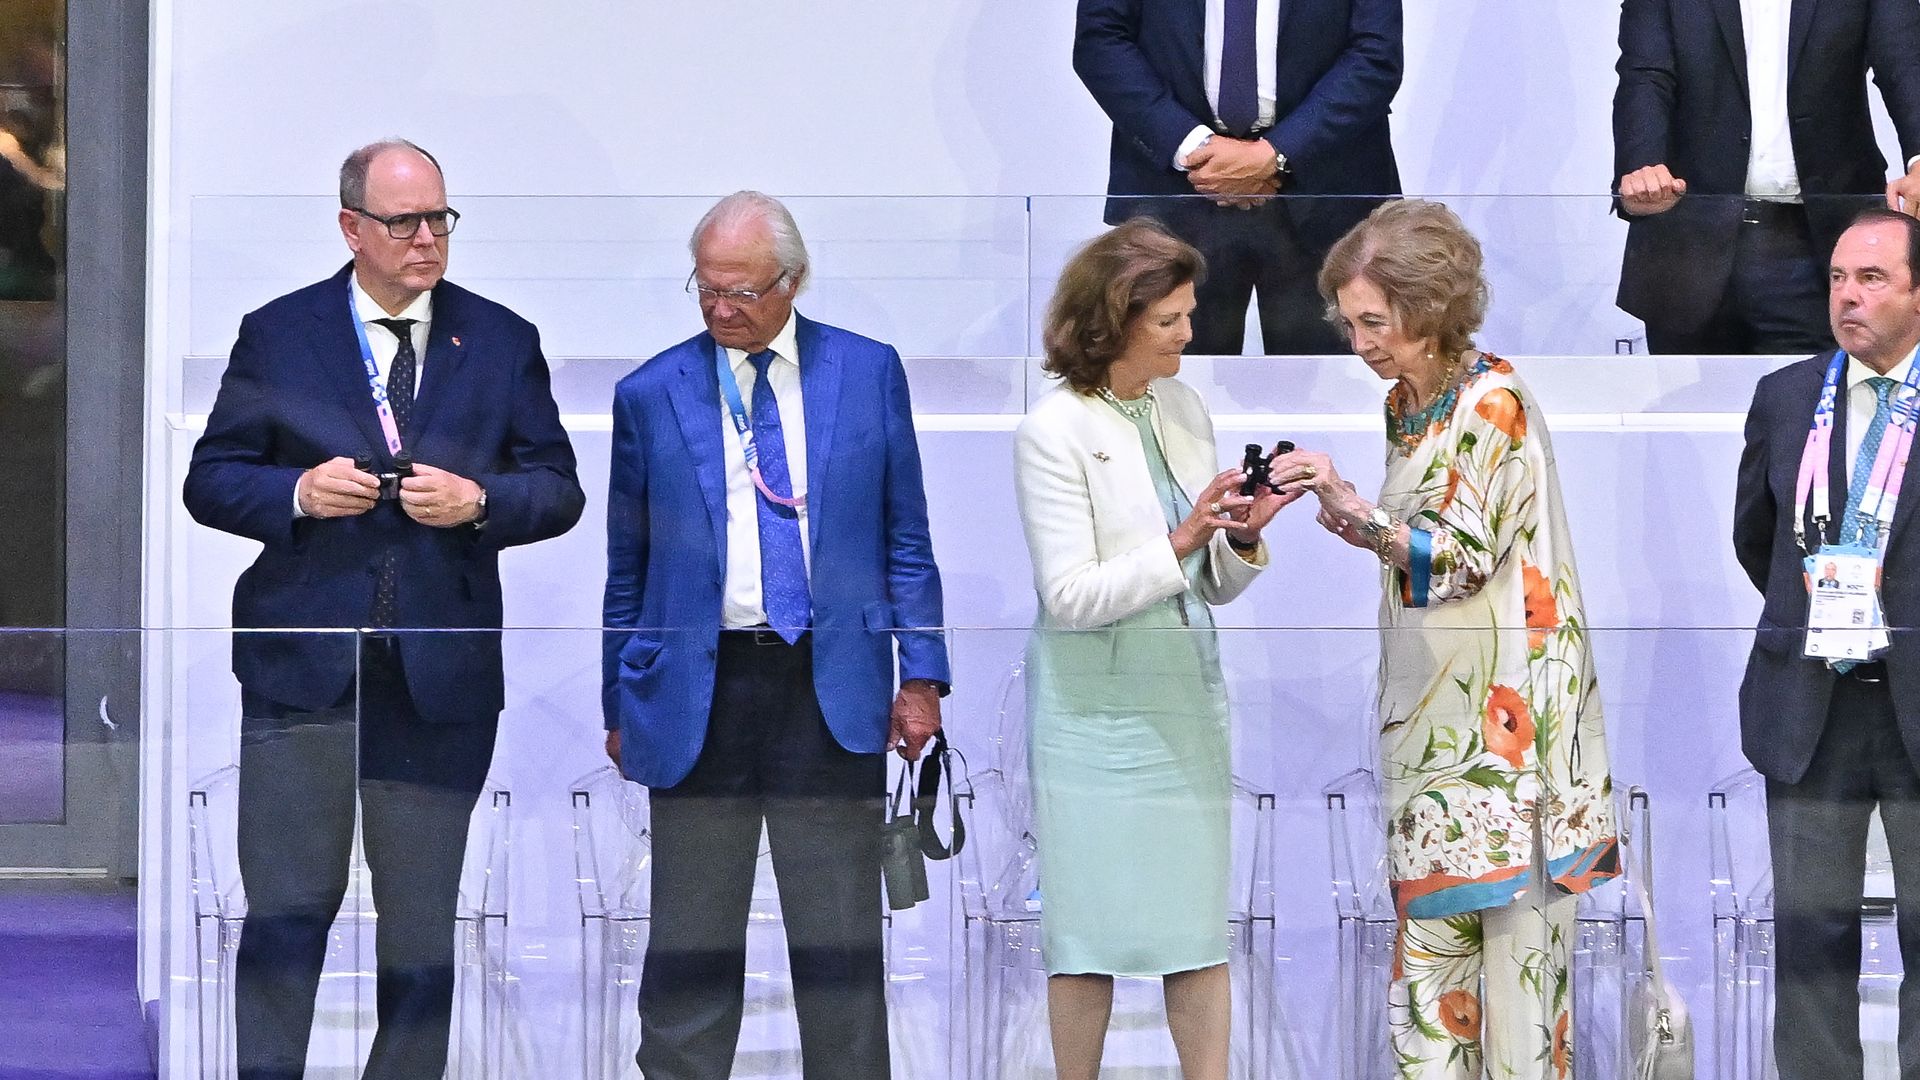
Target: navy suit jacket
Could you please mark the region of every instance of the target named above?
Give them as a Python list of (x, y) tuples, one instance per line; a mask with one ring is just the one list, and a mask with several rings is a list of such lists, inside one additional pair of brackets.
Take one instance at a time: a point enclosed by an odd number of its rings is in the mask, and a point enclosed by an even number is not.
[[(1630, 222), (1618, 298), (1620, 308), (1645, 320), (1697, 327), (1712, 315), (1724, 296), (1730, 277), (1751, 149), (1751, 113), (1740, 0), (1624, 0), (1620, 26), (1619, 80), (1614, 101), (1615, 189), (1621, 176), (1653, 164), (1665, 164), (1689, 185), (1686, 197), (1666, 213), (1626, 219)], [(1867, 74), (1870, 67), (1897, 129), (1903, 160), (1920, 153), (1920, 6), (1912, 0), (1791, 0), (1787, 86), (1790, 136), (1817, 258), (1823, 264), (1854, 213), (1883, 199), (1888, 166), (1875, 140), (1867, 97)]]
[[(1743, 750), (1756, 771), (1772, 779), (1794, 784), (1805, 775), (1825, 726), (1836, 674), (1821, 660), (1803, 657), (1809, 604), (1803, 557), (1792, 530), (1799, 464), (1831, 354), (1822, 354), (1771, 373), (1759, 381), (1747, 419), (1732, 529), (1736, 556), (1765, 600), (1739, 697)], [(1885, 554), (1882, 597), (1887, 624), (1893, 628), (1892, 645), (1885, 661), (1900, 728), (1910, 758), (1920, 767), (1920, 641), (1912, 627), (1920, 627), (1920, 547), (1916, 547), (1914, 514), (1920, 505), (1920, 454), (1910, 459)], [(1835, 411), (1829, 474), (1835, 504), (1826, 542), (1837, 542), (1841, 512), (1848, 487), (1846, 453), (1847, 410), (1844, 396)], [(1810, 547), (1822, 542), (1809, 517), (1804, 526)]]
[[(688, 774), (703, 747), (714, 688), (726, 558), (727, 518), (723, 438), (732, 437), (723, 420), (713, 338), (705, 332), (654, 357), (621, 381), (616, 391), (608, 518), (608, 569), (604, 610), (603, 704), (606, 727), (620, 730), (624, 775), (648, 786), (673, 786)], [(941, 583), (932, 555), (920, 461), (904, 369), (893, 347), (795, 315), (806, 437), (814, 686), (827, 724), (841, 746), (858, 753), (881, 753), (887, 738), (898, 641), (899, 678), (950, 682), (944, 639), (936, 629), (944, 618)]]
[[(1401, 185), (1390, 140), (1389, 111), (1403, 74), (1401, 0), (1285, 0), (1281, 5), (1274, 126), (1262, 136), (1287, 158), (1291, 172), (1282, 194), (1343, 196), (1398, 195)], [(1073, 57), (1075, 71), (1113, 123), (1106, 219), (1110, 224), (1152, 209), (1150, 202), (1125, 196), (1196, 195), (1188, 177), (1171, 164), (1179, 145), (1196, 126), (1217, 127), (1205, 87), (1205, 0), (1079, 0)], [(1325, 249), (1378, 203), (1379, 199), (1295, 199), (1287, 204), (1304, 244)]]
[[(402, 634), (402, 661), (415, 705), (429, 722), (496, 720), (504, 701), (500, 633), (503, 615), (497, 559), (500, 549), (561, 535), (578, 520), (584, 505), (570, 442), (560, 422), (536, 328), (504, 307), (444, 281), (433, 290), (430, 334), (405, 443), (415, 460), (477, 481), (488, 493), (486, 525), (437, 528), (414, 523), (390, 500), (359, 516), (326, 519), (294, 517), (294, 488), (303, 471), (336, 456), (372, 456), (383, 471), (392, 465), (367, 384), (349, 302), (349, 267), (329, 279), (279, 298), (244, 318), (206, 428), (194, 449), (184, 488), (184, 503), (196, 522), (262, 542), (264, 549), (236, 584), (232, 608), (235, 628), (351, 628), (367, 625), (375, 595), (375, 561), (390, 545), (397, 551), (399, 628), (478, 628), (478, 633)], [(350, 634), (240, 633), (233, 640), (233, 667), (243, 689), (288, 707), (314, 709), (335, 705), (352, 682), (357, 654)]]

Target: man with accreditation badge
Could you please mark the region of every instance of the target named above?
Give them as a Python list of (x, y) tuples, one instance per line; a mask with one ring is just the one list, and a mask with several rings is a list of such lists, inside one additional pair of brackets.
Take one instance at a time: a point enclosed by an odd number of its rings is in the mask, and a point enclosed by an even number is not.
[[(1888, 209), (1862, 211), (1837, 242), (1829, 266), (1831, 328), (1841, 348), (1774, 371), (1759, 382), (1746, 424), (1733, 530), (1735, 554), (1765, 599), (1739, 698), (1744, 753), (1766, 780), (1777, 933), (1775, 1048), (1781, 1080), (1860, 1078), (1863, 1073), (1857, 994), (1861, 945), (1860, 909), (1870, 814), (1877, 806), (1884, 822), (1896, 879), (1898, 917), (1903, 928), (1920, 925), (1920, 641), (1920, 581), (1913, 515), (1920, 498), (1902, 498), (1920, 409), (1920, 375), (1913, 358), (1920, 341), (1920, 222)], [(1901, 987), (1901, 1075), (1920, 1075), (1920, 980), (1909, 980)], [(1900, 934), (1905, 969), (1920, 970), (1920, 934)]]

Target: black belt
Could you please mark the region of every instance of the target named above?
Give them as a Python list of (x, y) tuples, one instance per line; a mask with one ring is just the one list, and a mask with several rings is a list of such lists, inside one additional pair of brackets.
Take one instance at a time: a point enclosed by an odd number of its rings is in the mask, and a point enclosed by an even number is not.
[(723, 628), (721, 640), (757, 646), (776, 646), (789, 647), (800, 644), (805, 640), (805, 632), (795, 641), (789, 644), (778, 632), (767, 626), (762, 625), (745, 628)]
[(1802, 203), (1748, 198), (1743, 205), (1742, 224), (1770, 226), (1790, 226), (1805, 225), (1805, 207)]

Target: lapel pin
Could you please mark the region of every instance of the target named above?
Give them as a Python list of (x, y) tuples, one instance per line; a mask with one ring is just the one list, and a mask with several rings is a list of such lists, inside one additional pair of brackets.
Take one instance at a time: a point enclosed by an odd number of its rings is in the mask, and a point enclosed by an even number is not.
[(1096, 451), (1092, 452), (1092, 457), (1099, 462), (1108, 462), (1110, 459), (1108, 454), (1102, 451)]
[(456, 347), (460, 347), (462, 343), (460, 337), (456, 336), (452, 336), (450, 339), (452, 344)]

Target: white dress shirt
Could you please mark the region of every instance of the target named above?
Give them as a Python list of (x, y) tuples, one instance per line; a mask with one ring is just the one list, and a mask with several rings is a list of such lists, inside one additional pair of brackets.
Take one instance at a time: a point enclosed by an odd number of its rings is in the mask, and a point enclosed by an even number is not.
[[(1277, 123), (1276, 97), (1280, 0), (1257, 0), (1256, 19), (1256, 58), (1258, 117), (1257, 126), (1263, 130)], [(1222, 63), (1225, 0), (1206, 0), (1204, 45), (1206, 94), (1217, 115)], [(1186, 159), (1214, 129), (1202, 124), (1191, 131), (1176, 152), (1173, 164), (1176, 169), (1186, 171)]]
[[(1859, 451), (1877, 408), (1877, 397), (1872, 388), (1866, 385), (1868, 379), (1879, 375), (1859, 359), (1850, 356), (1845, 377), (1847, 418), (1846, 440), (1847, 446), (1847, 477), (1850, 486), (1858, 461)], [(1906, 399), (1902, 387), (1914, 362), (1914, 354), (1910, 353), (1885, 375), (1897, 384), (1890, 401), (1896, 402)], [(1832, 493), (1835, 501), (1833, 508), (1836, 520), (1844, 508), (1846, 491)], [(1893, 437), (1890, 429), (1886, 437)]]
[[(722, 440), (726, 482), (727, 527), (722, 626), (734, 629), (765, 625), (768, 621), (763, 601), (757, 491), (746, 466), (743, 448), (732, 423), (730, 409), (723, 391), (721, 395)], [(804, 497), (807, 491), (806, 438), (795, 319), (791, 317), (769, 346), (776, 356), (767, 369), (780, 416), (793, 497)], [(750, 413), (757, 372), (743, 350), (726, 350), (744, 405)], [(803, 559), (810, 570), (811, 559), (807, 507), (799, 507), (799, 526)]]
[[(377, 325), (375, 319), (403, 318), (416, 320), (410, 328), (415, 354), (415, 371), (414, 394), (417, 399), (423, 371), (432, 313), (432, 295), (430, 291), (419, 294), (399, 315), (390, 315), (364, 290), (356, 274), (350, 278), (354, 309), (365, 329), (368, 344), (376, 366), (378, 385), (385, 391), (390, 370), (399, 348), (398, 337), (385, 326)], [(307, 517), (299, 502), (297, 485), (294, 500), (294, 517)]]
[(1745, 193), (1751, 197), (1783, 201), (1799, 201), (1801, 192), (1788, 118), (1787, 88), (1790, 0), (1741, 0), (1741, 13), (1745, 42), (1751, 119), (1750, 150)]

